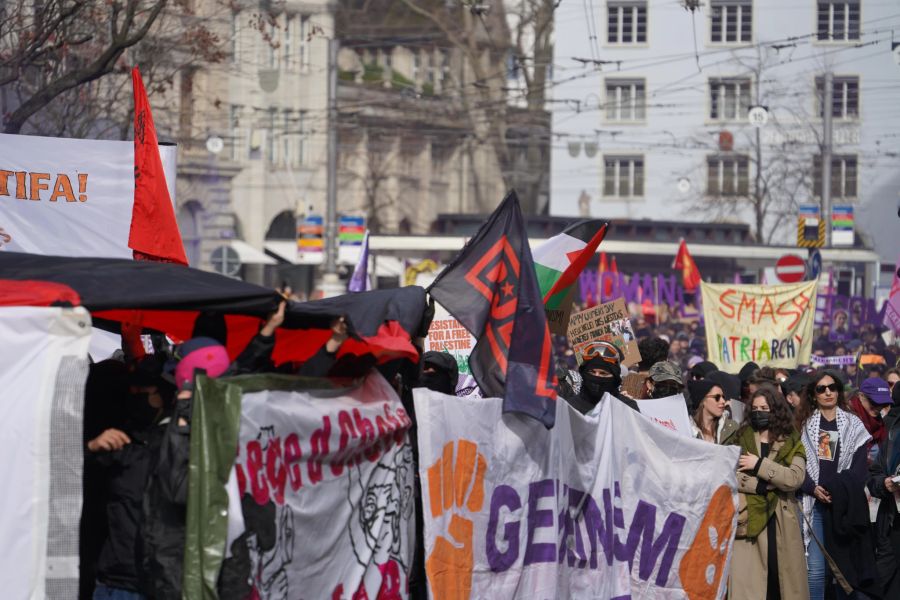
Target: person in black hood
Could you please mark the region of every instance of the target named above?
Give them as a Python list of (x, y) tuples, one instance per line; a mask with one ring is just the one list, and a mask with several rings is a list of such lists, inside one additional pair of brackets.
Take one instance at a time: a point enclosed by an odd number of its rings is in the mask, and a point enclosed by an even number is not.
[(900, 499), (900, 485), (893, 480), (900, 474), (900, 385), (895, 384), (891, 391), (892, 405), (889, 412), (884, 418), (884, 426), (887, 431), (885, 438), (879, 445), (878, 457), (869, 467), (867, 486), (871, 495), (880, 500), (873, 532), (875, 543), (876, 568), (883, 598), (900, 598), (900, 511), (898, 511), (898, 499)]
[(429, 351), (424, 353), (422, 361), (422, 372), (419, 378), (420, 386), (449, 395), (455, 395), (459, 374), (457, 360), (447, 352)]
[(621, 396), (619, 389), (622, 381), (621, 372), (621, 353), (611, 342), (599, 341), (591, 343), (582, 350), (582, 363), (579, 370), (583, 381), (579, 393), (565, 400), (582, 414), (588, 414), (602, 399), (607, 392), (622, 401), (635, 410), (639, 410), (635, 400)]
[(161, 377), (164, 356), (149, 355), (134, 366), (129, 378), (129, 390), (123, 399), (121, 412), (118, 417), (107, 423), (101, 433), (88, 441), (86, 463), (102, 474), (103, 484), (107, 496), (105, 507), (108, 525), (104, 541), (97, 561), (95, 597), (107, 597), (110, 593), (120, 598), (141, 598), (139, 565), (137, 560), (139, 532), (141, 527), (142, 495), (149, 479), (154, 457), (160, 445), (164, 428), (162, 424), (172, 405), (175, 387)]

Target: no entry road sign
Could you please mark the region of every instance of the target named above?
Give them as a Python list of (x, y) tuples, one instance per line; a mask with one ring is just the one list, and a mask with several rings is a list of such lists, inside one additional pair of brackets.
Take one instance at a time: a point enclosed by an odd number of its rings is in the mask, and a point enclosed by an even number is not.
[(775, 272), (778, 279), (784, 283), (794, 283), (802, 281), (805, 276), (807, 268), (806, 262), (800, 257), (795, 255), (784, 255), (776, 262)]

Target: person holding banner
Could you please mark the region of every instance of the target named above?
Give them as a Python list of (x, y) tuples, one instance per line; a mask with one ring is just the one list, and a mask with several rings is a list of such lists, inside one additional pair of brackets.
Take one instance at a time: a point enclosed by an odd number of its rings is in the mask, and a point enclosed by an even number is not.
[(738, 428), (737, 423), (724, 414), (727, 402), (723, 389), (712, 381), (706, 380), (697, 380), (688, 382), (688, 388), (692, 403), (695, 405), (692, 422), (692, 434), (698, 439), (717, 444), (723, 444)]
[(754, 600), (764, 598), (771, 600), (807, 600), (808, 587), (805, 569), (803, 538), (799, 518), (799, 508), (795, 493), (804, 481), (806, 469), (806, 456), (799, 432), (794, 428), (791, 410), (777, 388), (763, 384), (753, 395), (748, 418), (730, 441), (741, 448), (737, 476), (740, 499), (737, 534), (734, 546), (729, 587), (729, 600)]
[[(811, 600), (822, 600), (832, 579), (831, 569), (826, 562), (825, 551), (839, 559), (845, 555), (832, 541), (831, 529), (834, 524), (832, 509), (836, 493), (848, 486), (862, 494), (867, 475), (867, 444), (871, 437), (858, 417), (849, 411), (840, 374), (826, 368), (813, 375), (809, 390), (811, 401), (797, 408), (797, 416), (802, 424), (801, 437), (806, 453), (806, 476), (801, 489), (803, 493), (804, 535), (808, 556), (808, 581)], [(851, 586), (857, 583), (856, 574), (849, 569), (844, 575)], [(858, 516), (868, 521), (868, 514)], [(867, 512), (867, 502), (861, 509)]]

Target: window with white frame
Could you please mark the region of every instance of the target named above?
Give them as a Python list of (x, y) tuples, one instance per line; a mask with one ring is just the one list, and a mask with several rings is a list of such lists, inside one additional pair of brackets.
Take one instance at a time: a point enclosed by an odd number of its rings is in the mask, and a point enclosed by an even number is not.
[(307, 133), (306, 128), (306, 111), (301, 110), (297, 112), (297, 119), (295, 124), (296, 140), (295, 164), (301, 166), (306, 164), (306, 137)]
[(644, 157), (640, 155), (621, 155), (604, 157), (604, 181), (603, 194), (607, 197), (625, 198), (642, 197), (644, 193)]
[(726, 121), (741, 120), (745, 118), (750, 108), (750, 100), (751, 80), (747, 78), (711, 78), (709, 82), (710, 104), (710, 119), (718, 121)]
[(265, 120), (265, 157), (269, 164), (276, 164), (276, 146), (275, 142), (276, 120), (277, 108), (269, 108), (266, 113)]
[(240, 54), (242, 49), (240, 41), (240, 17), (241, 13), (238, 11), (233, 11), (231, 14), (230, 40), (231, 46), (231, 59), (232, 63), (236, 63), (240, 62)]
[[(843, 76), (839, 77), (832, 77), (832, 117), (842, 119), (857, 119), (859, 115), (859, 78), (855, 76)], [(824, 106), (823, 100), (825, 92), (825, 76), (817, 76), (816, 81), (816, 96), (817, 110), (820, 117), (824, 117)]]
[(299, 36), (297, 41), (298, 55), (298, 67), (301, 72), (308, 71), (310, 63), (310, 17), (307, 15), (301, 15), (299, 18)]
[(441, 49), (439, 50), (441, 62), (441, 86), (442, 90), (447, 90), (451, 84), (451, 62), (450, 51), (447, 49)]
[[(841, 199), (856, 198), (858, 194), (858, 161), (856, 155), (833, 155), (831, 162), (831, 197)], [(822, 155), (816, 155), (813, 161), (813, 195), (820, 197), (822, 193)]]
[(293, 165), (295, 151), (294, 150), (294, 144), (296, 136), (294, 129), (294, 122), (293, 111), (286, 109), (283, 113), (283, 128), (281, 132), (281, 150), (280, 163), (288, 167)]
[(417, 83), (421, 74), (422, 70), (422, 61), (421, 52), (418, 48), (410, 50), (413, 55), (412, 76), (412, 80)]
[(231, 155), (233, 160), (237, 161), (245, 158), (244, 153), (244, 138), (242, 129), (240, 127), (240, 119), (243, 109), (242, 105), (232, 104), (229, 107), (229, 124), (231, 143)]
[(710, 0), (710, 40), (714, 43), (739, 43), (752, 41), (752, 31), (753, 9), (752, 0)]
[(817, 40), (822, 41), (844, 41), (860, 39), (860, 0), (817, 0)]
[(282, 63), (286, 71), (292, 71), (296, 69), (297, 63), (297, 57), (294, 52), (295, 48), (295, 41), (298, 35), (296, 30), (298, 18), (297, 16), (286, 12), (284, 16), (285, 23), (284, 27), (282, 44), (283, 56)]
[(636, 0), (610, 0), (607, 4), (607, 42), (613, 44), (647, 43), (647, 2)]
[(606, 81), (606, 100), (605, 104), (607, 121), (642, 121), (645, 117), (645, 81), (641, 79), (614, 79)]
[(712, 196), (746, 196), (749, 192), (749, 157), (745, 155), (715, 155), (707, 157), (708, 178), (707, 187), (707, 195)]

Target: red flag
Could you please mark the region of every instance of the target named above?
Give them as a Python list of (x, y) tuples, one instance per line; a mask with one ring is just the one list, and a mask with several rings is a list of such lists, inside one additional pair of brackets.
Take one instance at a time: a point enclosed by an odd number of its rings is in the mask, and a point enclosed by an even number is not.
[(605, 252), (601, 252), (598, 270), (598, 304), (604, 301), (608, 301), (613, 293), (613, 282), (608, 278), (604, 279), (603, 274), (610, 271), (608, 260)]
[(146, 92), (138, 68), (133, 67), (132, 76), (135, 102), (134, 121), (134, 157), (135, 185), (132, 218), (128, 245), (132, 249), (135, 260), (146, 260), (188, 264), (167, 185), (158, 148), (158, 141)]
[(701, 276), (698, 268), (687, 247), (685, 240), (683, 238), (680, 243), (678, 251), (672, 265), (673, 269), (682, 269), (683, 286), (686, 292), (694, 292), (699, 285), (701, 280)]

